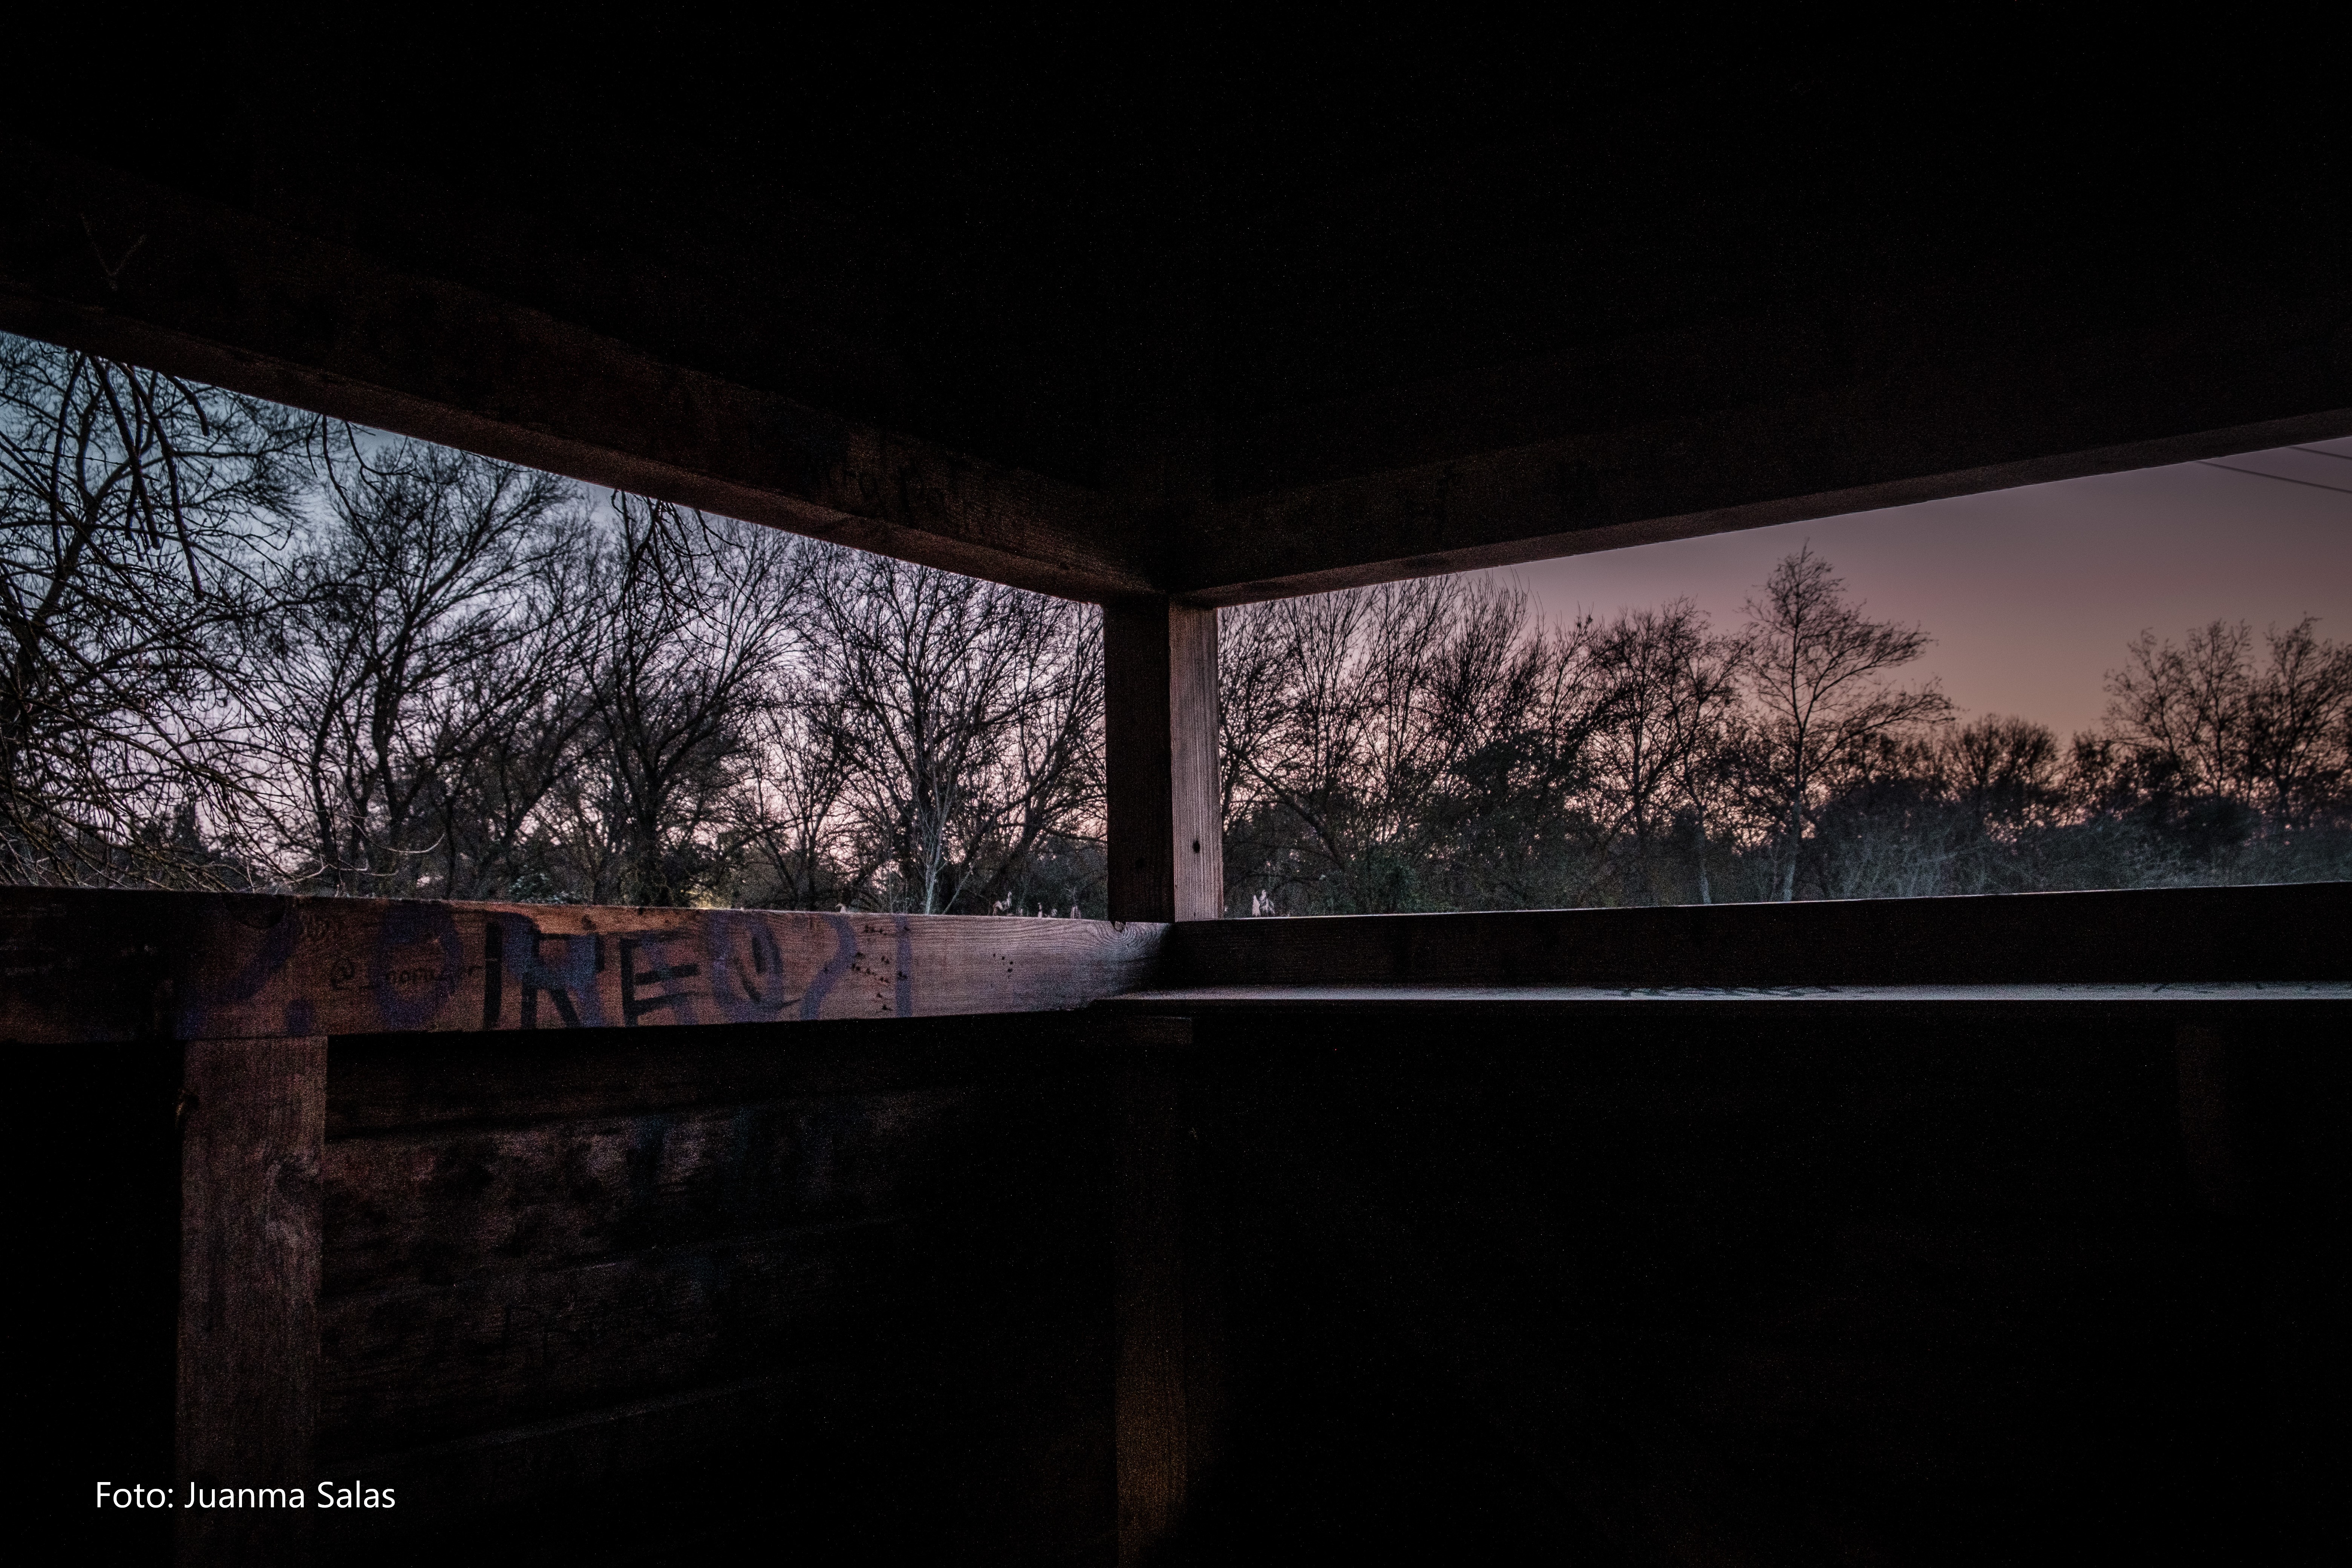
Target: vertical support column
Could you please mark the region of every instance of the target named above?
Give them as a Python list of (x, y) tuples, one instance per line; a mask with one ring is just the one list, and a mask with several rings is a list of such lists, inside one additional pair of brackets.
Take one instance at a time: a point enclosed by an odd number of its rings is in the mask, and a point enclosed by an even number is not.
[(178, 1562), (184, 1564), (299, 1562), (310, 1508), (188, 1509), (189, 1486), (309, 1489), (314, 1480), (327, 1040), (305, 1038), (192, 1041), (184, 1045), (182, 1105), (182, 1218), (176, 1441)]
[(1215, 1467), (1224, 1427), (1224, 1256), (1223, 1217), (1191, 1055), (1192, 1026), (1189, 1018), (1146, 1018), (1114, 1025), (1119, 1058), (1115, 1425), (1118, 1563), (1125, 1568), (1144, 1563), (1181, 1527)]
[(2229, 1215), (2240, 1208), (2242, 1184), (2229, 1046), (2222, 1035), (2210, 1026), (2183, 1022), (2175, 1026), (2175, 1045), (2180, 1129), (2192, 1182), (2206, 1207), (2213, 1213)]
[(1215, 611), (1150, 597), (1105, 605), (1108, 916), (1120, 921), (1208, 920), (1223, 913), (1222, 826), (1217, 745), (1217, 626)]

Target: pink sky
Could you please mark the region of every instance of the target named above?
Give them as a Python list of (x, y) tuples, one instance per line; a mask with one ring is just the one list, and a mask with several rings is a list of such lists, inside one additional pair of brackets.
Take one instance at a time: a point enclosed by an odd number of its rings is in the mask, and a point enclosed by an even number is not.
[(2046, 722), (2063, 738), (2095, 723), (2104, 709), (2103, 674), (2121, 663), (2126, 643), (2144, 627), (2172, 637), (2216, 617), (2284, 626), (2313, 614), (2322, 637), (2352, 642), (2352, 437), (2220, 459), (2244, 473), (2194, 462), (1517, 566), (1495, 574), (1523, 587), (1554, 617), (1654, 604), (1688, 594), (1727, 630), (1742, 622), (1741, 605), (1780, 558), (1810, 540), (1874, 616), (1921, 624), (1937, 640), (1915, 669), (1937, 676), (1967, 716), (2011, 712)]

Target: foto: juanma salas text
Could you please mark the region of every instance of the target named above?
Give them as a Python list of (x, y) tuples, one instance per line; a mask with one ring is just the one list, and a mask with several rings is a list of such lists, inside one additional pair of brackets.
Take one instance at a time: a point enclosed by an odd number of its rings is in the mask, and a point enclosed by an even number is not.
[(187, 1483), (178, 1498), (168, 1489), (137, 1485), (122, 1486), (102, 1481), (97, 1485), (97, 1504), (100, 1508), (298, 1509), (311, 1506), (326, 1509), (390, 1509), (395, 1506), (393, 1488), (369, 1486), (359, 1482), (341, 1483), (320, 1481), (310, 1494), (298, 1487), (228, 1487)]

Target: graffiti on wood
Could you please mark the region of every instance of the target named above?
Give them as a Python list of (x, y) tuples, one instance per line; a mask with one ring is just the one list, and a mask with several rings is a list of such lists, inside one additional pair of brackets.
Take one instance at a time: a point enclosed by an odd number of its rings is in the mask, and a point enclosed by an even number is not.
[(27, 891), (0, 911), (9, 1036), (22, 1039), (173, 1036), (183, 1039), (458, 1030), (545, 1030), (782, 1022), (1040, 1010), (1076, 1006), (1147, 981), (1164, 927), (1090, 921), (742, 910), (647, 910), (167, 893)]

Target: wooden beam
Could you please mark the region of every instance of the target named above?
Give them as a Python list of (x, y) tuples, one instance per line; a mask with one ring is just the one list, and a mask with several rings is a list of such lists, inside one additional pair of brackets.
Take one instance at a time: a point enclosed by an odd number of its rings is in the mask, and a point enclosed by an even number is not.
[(1557, 1017), (1563, 1015), (1627, 1018), (1701, 1008), (1717, 1017), (1763, 1018), (1799, 1013), (1816, 1019), (1864, 1014), (1946, 1017), (1997, 1015), (2004, 1018), (2109, 1017), (2126, 1013), (2158, 1019), (2244, 1016), (2249, 1008), (2276, 1027), (2352, 1015), (2352, 981), (2269, 982), (1716, 986), (1318, 984), (1216, 985), (1137, 991), (1097, 1002), (1095, 1010), (1114, 1016), (1205, 1016), (1221, 1014), (1368, 1015), (1393, 1017), (1408, 1013)]
[(1497, 986), (1719, 987), (1985, 985), (2352, 981), (2352, 882), (2272, 886), (2079, 892), (1950, 898), (1223, 921), (1173, 929), (1162, 984), (1192, 987)]
[(0, 1030), (20, 1042), (175, 1037), (184, 1039), (447, 1031), (502, 1031), (950, 1016), (1066, 1009), (1149, 982), (1163, 927), (1083, 921), (494, 904), (114, 890), (0, 889), (0, 947), (10, 960), (0, 984)]
[[(315, 1463), (322, 1240), (321, 1181), (325, 1131), (327, 1040), (310, 1038), (196, 1040), (185, 1046), (182, 1116), (182, 1229), (176, 1447), (179, 1561), (184, 1564), (301, 1562)], [(226, 1507), (198, 1506), (220, 1489), (262, 1489), (255, 1499), (231, 1495)], [(288, 1488), (304, 1495), (289, 1505)]]
[(901, 557), (1084, 600), (1156, 593), (1219, 605), (1591, 552), (2341, 436), (2352, 430), (2352, 374), (2338, 345), (2352, 308), (2345, 290), (2283, 299), (2234, 315), (2149, 320), (2126, 329), (1996, 352), (1959, 327), (1920, 328), (1896, 305), (1865, 323), (1823, 322), (1813, 308), (1621, 342), (1542, 364), (1501, 366), (1232, 425), (1213, 436), (1218, 500), (1157, 508), (968, 455), (684, 363), (535, 308), (19, 142), (0, 146), (0, 327), (499, 457)]
[(1118, 1563), (1147, 1564), (1181, 1528), (1213, 1476), (1222, 1445), (1224, 1411), (1223, 1226), (1198, 1085), (1191, 1069), (1192, 1026), (1188, 1018), (1124, 1018), (1109, 1028), (1118, 1072), (1115, 1427)]
[(1217, 773), (1217, 612), (1153, 598), (1114, 602), (1105, 606), (1106, 710), (1109, 912), (1114, 921), (1211, 921), (1223, 914), (1222, 816)]
[[(2329, 438), (2352, 434), (2352, 366), (2340, 345), (2352, 320), (2352, 292), (2338, 290), (2233, 316), (2189, 319), (1996, 354), (1960, 336), (1825, 346), (1811, 325), (1724, 328), (1732, 352), (1675, 339), (1639, 341), (1538, 370), (1507, 366), (1269, 418), (1228, 433), (1219, 481), (1227, 500), (1191, 514), (1168, 555), (1167, 589), (1197, 603), (1224, 605), (1612, 549)], [(1617, 395), (1630, 378), (1657, 384), (1641, 398)]]
[(365, 253), (19, 142), (0, 142), (0, 328), (342, 418), (927, 564), (1075, 598), (1099, 599), (1152, 589), (1133, 512), (1080, 487), (977, 458), (685, 365), (474, 288), (404, 270)]
[(2228, 1034), (2209, 1021), (2192, 1017), (2180, 1022), (2174, 1029), (2180, 1131), (2191, 1184), (2202, 1204), (2212, 1213), (2233, 1216), (2242, 1206), (2244, 1187), (2242, 1116), (2233, 1102), (2238, 1100), (2237, 1071)]

